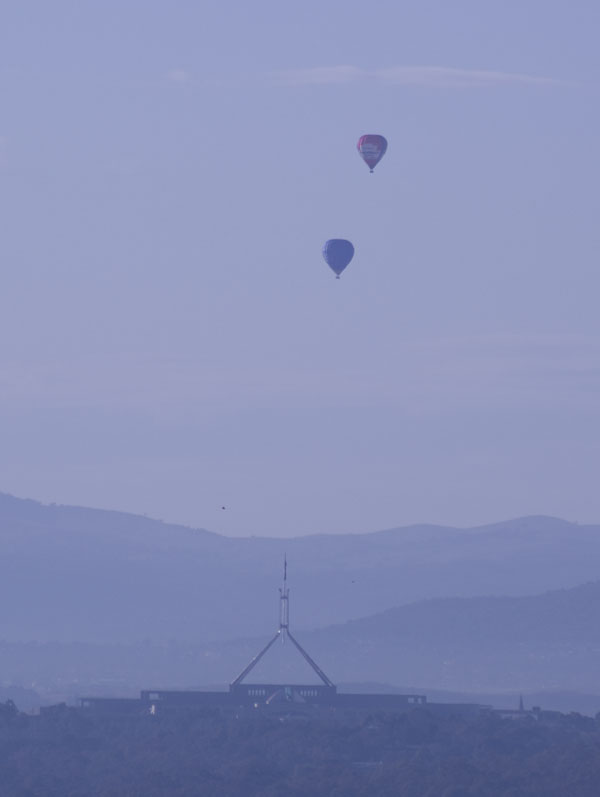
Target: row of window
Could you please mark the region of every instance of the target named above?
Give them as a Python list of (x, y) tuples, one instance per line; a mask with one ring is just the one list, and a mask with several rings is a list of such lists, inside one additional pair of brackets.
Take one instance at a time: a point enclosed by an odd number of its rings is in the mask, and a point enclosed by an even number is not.
[[(247, 693), (248, 696), (255, 697), (266, 696), (267, 690), (263, 688), (248, 688)], [(316, 697), (320, 695), (319, 690), (308, 688), (298, 690), (299, 694), (305, 697)]]

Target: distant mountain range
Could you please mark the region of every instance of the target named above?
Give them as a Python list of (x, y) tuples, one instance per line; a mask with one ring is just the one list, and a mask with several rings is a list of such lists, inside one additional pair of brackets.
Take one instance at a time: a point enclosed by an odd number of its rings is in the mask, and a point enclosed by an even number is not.
[(300, 635), (301, 639), (329, 675), (340, 682), (366, 678), (399, 684), (426, 684), (441, 689), (464, 691), (525, 691), (563, 689), (600, 692), (600, 580), (575, 588), (526, 597), (439, 599), (424, 601), (392, 609), (369, 617)]
[[(8, 641), (130, 643), (146, 639), (161, 642), (184, 639), (201, 648), (217, 641), (270, 634), (277, 623), (277, 593), (285, 551), (289, 562), (292, 625), (298, 633), (375, 614), (422, 599), (491, 595), (522, 596), (596, 580), (600, 575), (600, 526), (584, 526), (549, 517), (529, 517), (468, 530), (424, 525), (358, 535), (318, 535), (291, 539), (229, 538), (124, 513), (43, 504), (0, 494), (0, 600), (3, 607), (0, 637)], [(445, 663), (445, 673), (453, 672), (467, 632), (487, 646), (489, 623), (500, 604), (488, 599), (476, 604), (486, 617), (478, 624), (475, 608), (468, 629), (455, 624), (468, 607), (461, 601), (419, 604), (345, 626), (344, 635), (360, 634), (370, 641), (351, 653), (353, 660), (367, 662), (371, 643), (394, 625), (398, 625), (397, 662), (412, 662), (410, 648), (428, 633), (433, 651), (442, 639), (458, 652)], [(501, 603), (515, 613), (511, 632), (535, 638), (536, 624), (523, 629), (520, 604)], [(317, 643), (327, 657), (327, 640), (342, 632), (336, 629)], [(392, 682), (408, 682), (401, 672)], [(512, 646), (509, 628), (503, 644)]]

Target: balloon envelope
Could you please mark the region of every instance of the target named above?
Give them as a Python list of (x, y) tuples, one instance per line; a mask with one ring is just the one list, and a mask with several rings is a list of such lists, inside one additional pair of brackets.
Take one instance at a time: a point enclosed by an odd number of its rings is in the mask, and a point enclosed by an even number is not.
[(338, 277), (351, 261), (354, 254), (354, 247), (350, 241), (343, 239), (330, 239), (324, 244), (322, 252), (326, 262)]
[(361, 156), (370, 169), (371, 174), (375, 167), (384, 155), (387, 149), (387, 141), (383, 136), (374, 134), (368, 134), (360, 137), (357, 144), (357, 148)]

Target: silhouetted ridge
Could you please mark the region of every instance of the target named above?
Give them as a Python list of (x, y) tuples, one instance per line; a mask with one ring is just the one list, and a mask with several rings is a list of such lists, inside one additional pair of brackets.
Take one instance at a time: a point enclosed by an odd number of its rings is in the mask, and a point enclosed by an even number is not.
[(179, 639), (192, 641), (268, 635), (272, 628), (272, 574), (278, 571), (285, 550), (294, 562), (294, 626), (297, 630), (339, 623), (426, 598), (456, 596), (533, 594), (597, 579), (600, 556), (600, 529), (545, 517), (523, 518), (470, 530), (424, 525), (356, 535), (319, 535), (281, 539), (258, 537), (236, 539), (121, 512), (44, 504), (0, 494), (0, 541), (3, 553), (0, 595), (4, 605), (18, 608), (4, 619), (2, 633), (7, 640), (50, 640), (102, 642)]

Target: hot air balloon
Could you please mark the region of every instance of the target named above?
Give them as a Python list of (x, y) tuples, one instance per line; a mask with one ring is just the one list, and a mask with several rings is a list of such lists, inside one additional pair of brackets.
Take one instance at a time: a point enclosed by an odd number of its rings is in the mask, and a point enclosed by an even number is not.
[(322, 252), (326, 262), (336, 275), (337, 279), (353, 258), (354, 252), (354, 247), (350, 241), (343, 239), (330, 239), (324, 244)]
[(384, 155), (387, 149), (387, 141), (383, 136), (374, 134), (368, 134), (360, 137), (357, 144), (357, 148), (359, 153), (369, 168), (371, 173)]

